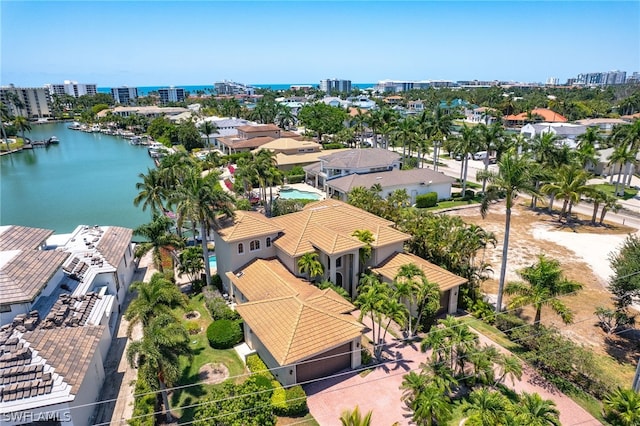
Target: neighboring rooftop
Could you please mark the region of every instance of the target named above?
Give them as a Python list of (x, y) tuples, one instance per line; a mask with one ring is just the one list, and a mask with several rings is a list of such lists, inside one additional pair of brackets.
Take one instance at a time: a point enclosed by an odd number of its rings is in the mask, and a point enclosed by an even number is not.
[(250, 237), (257, 237), (269, 235), (276, 233), (282, 232), (283, 229), (276, 224), (271, 220), (260, 213), (247, 211), (241, 211), (239, 210), (235, 212), (235, 217), (221, 224), (221, 229), (218, 230), (218, 233), (224, 241), (229, 242), (244, 240)]
[(245, 133), (252, 133), (268, 131), (276, 131), (281, 130), (279, 127), (274, 124), (262, 124), (260, 125), (249, 125), (239, 126), (237, 127), (238, 131), (241, 131)]
[[(556, 112), (552, 110), (544, 108), (535, 108), (530, 112), (531, 116), (535, 117), (535, 115), (541, 116), (545, 122), (568, 122), (567, 118)], [(529, 119), (529, 115), (528, 112), (524, 112), (514, 115), (508, 115), (504, 117), (505, 120), (510, 121), (525, 121)]]
[(333, 179), (326, 183), (344, 193), (348, 192), (355, 187), (362, 187), (369, 188), (377, 183), (383, 188), (396, 186), (417, 185), (427, 185), (443, 183), (454, 183), (455, 179), (430, 169), (424, 168), (416, 168), (418, 169), (403, 170), (393, 169), (393, 170), (360, 174), (353, 174), (346, 176)]
[(44, 245), (46, 241), (54, 232), (53, 230), (20, 226), (16, 225), (12, 225), (8, 226), (0, 226), (0, 251), (19, 250), (34, 250), (39, 248)]
[(377, 148), (369, 149), (351, 149), (334, 153), (319, 158), (323, 163), (324, 167), (334, 169), (355, 169), (386, 166), (390, 167), (396, 162), (400, 161), (400, 154), (385, 149)]

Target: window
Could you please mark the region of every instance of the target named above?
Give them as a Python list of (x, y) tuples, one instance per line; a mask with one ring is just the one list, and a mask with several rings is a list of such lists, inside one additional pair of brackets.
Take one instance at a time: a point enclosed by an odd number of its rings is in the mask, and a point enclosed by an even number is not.
[(253, 251), (260, 250), (260, 241), (258, 240), (254, 240), (250, 242), (250, 251)]
[(342, 257), (338, 257), (335, 262), (336, 268), (340, 268), (342, 265)]
[(244, 248), (243, 243), (239, 243), (238, 246), (238, 254), (243, 254), (244, 252)]
[(8, 312), (11, 312), (11, 305), (7, 305), (9, 304), (5, 305), (0, 305), (0, 312), (4, 313)]
[(267, 249), (269, 247), (271, 247), (271, 243), (272, 243), (271, 237), (267, 237), (266, 240), (266, 245)]

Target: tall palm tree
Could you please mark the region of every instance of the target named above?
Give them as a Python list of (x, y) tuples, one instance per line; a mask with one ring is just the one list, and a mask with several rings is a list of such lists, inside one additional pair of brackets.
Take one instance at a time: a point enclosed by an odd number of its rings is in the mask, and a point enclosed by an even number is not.
[(466, 194), (467, 179), (469, 156), (478, 151), (480, 146), (478, 140), (476, 127), (471, 127), (463, 123), (463, 127), (460, 131), (460, 135), (457, 139), (454, 145), (455, 152), (462, 155), (461, 171), (462, 193), (464, 197)]
[(505, 283), (511, 221), (511, 212), (514, 200), (517, 195), (522, 192), (532, 196), (539, 195), (532, 182), (529, 165), (531, 160), (526, 156), (519, 156), (512, 150), (504, 155), (498, 163), (498, 172), (480, 172), (479, 175), (488, 185), (482, 201), (480, 210), (482, 217), (486, 217), (488, 213), (490, 203), (504, 195), (506, 211), (505, 218), (505, 226), (502, 258), (496, 309), (497, 313), (502, 310), (502, 300), (504, 287)]
[[(396, 289), (396, 294), (400, 299), (408, 304), (408, 335), (411, 337), (415, 334), (419, 326), (424, 313), (433, 314), (439, 309), (439, 303), (440, 294), (437, 285), (428, 281), (423, 271), (413, 263), (401, 265), (394, 279), (394, 285)], [(411, 324), (414, 313), (414, 307), (415, 305), (416, 317), (415, 326)]]
[(608, 158), (610, 166), (619, 165), (619, 169), (617, 174), (617, 178), (615, 186), (615, 195), (619, 196), (624, 194), (624, 190), (625, 184), (623, 180), (621, 185), (622, 191), (620, 192), (619, 190), (624, 165), (628, 163), (634, 162), (638, 151), (633, 150), (629, 145), (623, 143), (614, 148), (613, 152)]
[[(494, 149), (497, 142), (503, 135), (503, 126), (497, 122), (488, 126), (482, 123), (477, 126), (478, 140), (479, 145), (487, 154), (484, 160), (484, 172), (487, 173), (490, 159), (489, 156), (491, 151)], [(484, 177), (482, 178), (483, 184), (482, 191), (486, 192), (487, 179)]]
[(622, 208), (622, 205), (618, 203), (618, 199), (614, 196), (609, 194), (605, 194), (607, 195), (603, 199), (603, 206), (601, 212), (599, 224), (602, 225), (607, 212), (610, 210), (616, 212)]
[(134, 206), (138, 207), (142, 202), (142, 210), (145, 211), (147, 207), (151, 208), (152, 213), (162, 213), (166, 210), (164, 206), (167, 200), (168, 191), (164, 184), (160, 169), (148, 169), (146, 174), (141, 173), (137, 176), (143, 181), (136, 183), (136, 189), (140, 191), (133, 201)]
[(182, 186), (172, 194), (172, 202), (176, 203), (177, 225), (180, 229), (186, 219), (200, 225), (200, 232), (205, 270), (206, 282), (208, 286), (211, 281), (211, 273), (209, 265), (208, 238), (208, 231), (211, 227), (218, 228), (218, 216), (222, 214), (226, 217), (234, 217), (234, 200), (232, 196), (222, 190), (219, 186), (216, 175), (211, 173), (203, 177), (198, 168), (190, 170), (186, 176)]
[(603, 140), (598, 127), (589, 127), (584, 134), (578, 136), (577, 139), (578, 143), (576, 151), (576, 154), (582, 166), (586, 168), (589, 164), (594, 165), (596, 164), (598, 155), (595, 147), (600, 144)]
[(426, 426), (432, 426), (446, 423), (451, 417), (453, 408), (449, 397), (443, 394), (440, 388), (434, 385), (428, 385), (417, 397), (412, 403), (410, 407), (413, 411), (413, 420), (417, 425)]
[(366, 246), (360, 248), (359, 253), (360, 261), (362, 270), (367, 261), (371, 257), (372, 251), (372, 243), (376, 240), (372, 232), (363, 228), (362, 230), (355, 230), (351, 235), (355, 237)]
[(536, 393), (531, 394), (523, 392), (518, 403), (512, 405), (515, 416), (515, 420), (517, 424), (531, 426), (561, 426), (559, 418), (559, 411), (555, 406), (555, 402), (543, 399)]
[(324, 268), (322, 264), (318, 259), (318, 253), (314, 252), (304, 253), (298, 260), (297, 265), (300, 273), (307, 275), (310, 281), (314, 279), (315, 277), (320, 276), (324, 273)]
[(166, 390), (166, 386), (172, 386), (178, 380), (180, 373), (179, 356), (191, 357), (190, 338), (183, 325), (172, 316), (163, 314), (153, 318), (144, 331), (143, 338), (138, 341), (131, 342), (127, 350), (127, 360), (131, 366), (136, 366), (141, 369), (144, 379), (148, 381), (152, 389), (159, 388), (162, 394), (167, 421), (171, 423), (172, 417), (170, 411), (169, 401)]
[(204, 120), (198, 127), (199, 131), (206, 135), (207, 144), (207, 148), (210, 148), (210, 135), (216, 133), (218, 133), (218, 127), (214, 122)]
[(20, 131), (23, 140), (26, 144), (25, 133), (25, 132), (29, 132), (33, 129), (32, 128), (27, 118), (26, 118), (22, 116), (16, 116), (13, 123), (17, 130)]
[(389, 286), (379, 281), (377, 277), (371, 274), (363, 274), (358, 289), (358, 295), (354, 303), (360, 310), (360, 321), (368, 315), (371, 321), (372, 332), (372, 336), (374, 344), (374, 355), (377, 359), (381, 359), (383, 346), (382, 336), (384, 327), (383, 323), (386, 311), (386, 307), (391, 300), (390, 290)]
[(346, 410), (341, 414), (340, 421), (342, 426), (370, 426), (372, 418), (372, 410), (363, 415), (360, 411), (359, 406), (357, 406), (352, 410)]
[(0, 135), (5, 143), (7, 148), (7, 152), (10, 151), (10, 147), (7, 136), (4, 123), (8, 122), (12, 117), (8, 107), (5, 103), (0, 103)]
[(520, 270), (519, 274), (526, 282), (509, 283), (505, 290), (506, 294), (515, 296), (509, 303), (510, 308), (516, 308), (528, 305), (532, 305), (536, 310), (534, 325), (539, 326), (541, 317), (542, 306), (550, 306), (554, 312), (558, 314), (566, 324), (571, 323), (573, 316), (571, 310), (562, 302), (557, 297), (569, 294), (583, 288), (582, 284), (567, 279), (563, 276), (560, 264), (557, 260), (548, 258), (543, 254), (539, 254), (537, 263)]
[(499, 375), (495, 381), (494, 386), (504, 382), (507, 376), (510, 376), (511, 378), (512, 385), (514, 385), (514, 380), (516, 379), (520, 380), (522, 376), (523, 371), (522, 366), (522, 362), (516, 356), (512, 355), (504, 355), (503, 353), (497, 361), (499, 371)]
[(558, 219), (561, 221), (563, 217), (570, 217), (572, 206), (580, 201), (582, 195), (587, 194), (590, 190), (586, 183), (591, 176), (591, 174), (584, 170), (581, 165), (575, 163), (561, 166), (556, 175), (555, 182), (548, 183), (542, 186), (541, 192), (546, 193), (553, 193), (555, 197), (564, 201), (562, 209)]
[(618, 388), (606, 396), (603, 402), (605, 413), (608, 419), (613, 424), (618, 424), (624, 426), (635, 426), (640, 425), (640, 393), (636, 392), (632, 389), (626, 389)]
[(154, 265), (162, 272), (163, 270), (160, 250), (164, 247), (171, 246), (175, 248), (181, 248), (184, 244), (181, 238), (169, 231), (172, 221), (164, 215), (155, 214), (152, 221), (149, 223), (141, 225), (133, 231), (134, 235), (143, 237), (145, 241), (137, 244), (135, 251), (135, 257), (139, 259), (152, 250)]
[(401, 398), (403, 402), (407, 403), (413, 400), (422, 392), (423, 392), (427, 385), (430, 383), (431, 379), (428, 375), (420, 373), (414, 371), (410, 371), (409, 373), (403, 376), (403, 380), (400, 389), (403, 390), (402, 398)]
[(149, 282), (136, 281), (131, 286), (129, 291), (137, 291), (137, 296), (130, 303), (124, 315), (125, 319), (130, 322), (128, 330), (129, 337), (133, 328), (136, 324), (140, 323), (144, 329), (148, 327), (154, 317), (165, 314), (170, 315), (172, 308), (179, 306), (186, 306), (186, 301), (185, 297), (174, 283), (167, 279), (160, 273), (154, 273)]
[(493, 426), (502, 424), (506, 413), (508, 402), (503, 395), (496, 391), (491, 391), (486, 388), (482, 388), (472, 391), (467, 401), (463, 402), (462, 409), (463, 413), (469, 416), (466, 423), (475, 426)]

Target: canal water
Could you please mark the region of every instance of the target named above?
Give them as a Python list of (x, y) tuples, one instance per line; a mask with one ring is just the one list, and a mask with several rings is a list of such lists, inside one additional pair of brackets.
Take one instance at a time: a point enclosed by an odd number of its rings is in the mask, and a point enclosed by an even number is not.
[(43, 140), (56, 135), (61, 143), (44, 148), (38, 148), (0, 157), (0, 225), (20, 225), (52, 229), (57, 233), (69, 233), (78, 225), (113, 225), (133, 228), (150, 221), (151, 213), (133, 206), (133, 199), (138, 193), (134, 185), (139, 181), (138, 175), (154, 167), (152, 159), (148, 155), (146, 147), (130, 145), (127, 139), (96, 133), (87, 133), (66, 128), (70, 123), (34, 125), (26, 135), (33, 140)]

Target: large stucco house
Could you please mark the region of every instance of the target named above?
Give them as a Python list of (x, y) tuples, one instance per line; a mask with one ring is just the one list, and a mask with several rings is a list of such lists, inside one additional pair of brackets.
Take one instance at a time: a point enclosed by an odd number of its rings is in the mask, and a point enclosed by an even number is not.
[[(331, 290), (320, 290), (308, 281), (298, 266), (299, 259), (306, 254), (315, 252), (323, 268), (322, 278), (344, 288), (352, 297), (356, 297), (359, 274), (369, 267), (385, 281), (392, 281), (401, 263), (414, 263), (424, 271), (429, 281), (441, 286), (441, 311), (451, 313), (457, 310), (458, 288), (467, 281), (412, 254), (404, 253), (404, 243), (410, 239), (410, 235), (398, 231), (391, 222), (340, 201), (332, 199), (309, 204), (302, 211), (273, 218), (267, 218), (255, 212), (237, 212), (235, 219), (223, 224), (215, 234), (217, 265), (225, 290), (237, 304), (237, 309), (245, 321), (245, 339), (248, 345), (259, 353), (269, 368), (275, 369), (282, 384), (300, 383), (360, 364), (358, 347), (363, 328), (349, 313), (355, 308)], [(371, 255), (361, 266), (359, 251), (365, 245), (353, 235), (356, 230), (369, 230), (373, 235)]]

